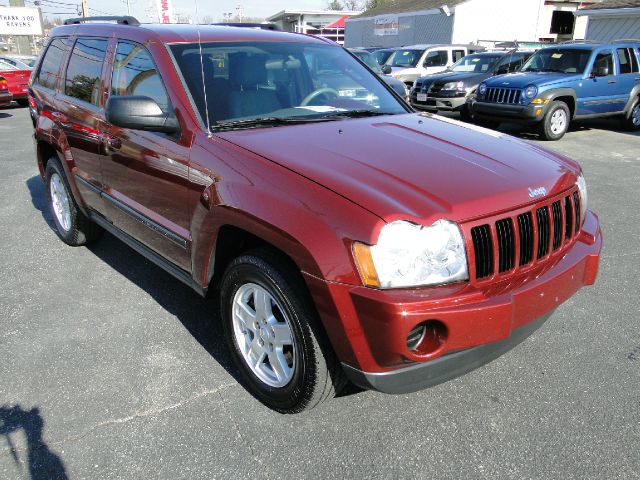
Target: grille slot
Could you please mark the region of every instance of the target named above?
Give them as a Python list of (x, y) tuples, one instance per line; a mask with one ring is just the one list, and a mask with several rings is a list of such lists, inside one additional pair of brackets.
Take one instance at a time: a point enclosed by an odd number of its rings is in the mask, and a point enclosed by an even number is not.
[(526, 265), (532, 261), (533, 257), (534, 240), (533, 229), (533, 221), (531, 212), (527, 212), (518, 216), (518, 229), (520, 240), (520, 266)]
[(562, 218), (561, 208), (560, 201), (556, 201), (551, 206), (553, 222), (553, 251), (557, 250), (561, 246), (563, 237)]
[(537, 257), (538, 259), (544, 257), (548, 253), (549, 249), (550, 229), (549, 216), (547, 206), (536, 209), (536, 217), (538, 228), (538, 246)]
[(483, 278), (493, 274), (493, 249), (490, 226), (488, 225), (481, 225), (471, 229), (472, 240), (474, 245), (476, 272), (476, 278)]
[(581, 206), (579, 194), (576, 190), (573, 194), (574, 206), (575, 229), (575, 233), (578, 233), (580, 229), (581, 211)]
[(512, 269), (515, 263), (515, 240), (512, 220), (508, 218), (496, 222), (496, 229), (498, 246), (499, 260), (499, 272), (502, 273)]
[(564, 203), (565, 217), (565, 238), (570, 239), (573, 234), (573, 209), (570, 198), (572, 197), (567, 196)]

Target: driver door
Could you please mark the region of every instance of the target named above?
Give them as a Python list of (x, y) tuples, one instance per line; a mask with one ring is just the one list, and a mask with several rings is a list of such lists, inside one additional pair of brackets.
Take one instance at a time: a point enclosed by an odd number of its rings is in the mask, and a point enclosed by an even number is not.
[[(583, 82), (582, 93), (580, 103), (580, 115), (589, 115), (613, 113), (622, 109), (620, 105), (623, 101), (619, 99), (619, 79), (616, 74), (614, 58), (612, 50), (608, 49), (597, 53), (595, 57), (588, 76)], [(596, 75), (600, 69), (605, 69), (606, 75), (598, 76)]]

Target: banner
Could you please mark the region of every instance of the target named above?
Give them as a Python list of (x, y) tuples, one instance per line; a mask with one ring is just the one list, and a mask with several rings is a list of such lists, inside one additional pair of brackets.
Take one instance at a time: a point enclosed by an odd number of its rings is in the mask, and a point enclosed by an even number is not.
[(173, 23), (173, 16), (172, 9), (171, 0), (157, 0), (158, 15), (161, 23), (169, 24), (167, 23)]
[(375, 17), (374, 30), (374, 35), (381, 36), (398, 35), (399, 25), (398, 15), (385, 15)]
[(40, 13), (38, 8), (12, 7), (0, 7), (0, 35), (42, 35), (42, 27), (40, 19)]

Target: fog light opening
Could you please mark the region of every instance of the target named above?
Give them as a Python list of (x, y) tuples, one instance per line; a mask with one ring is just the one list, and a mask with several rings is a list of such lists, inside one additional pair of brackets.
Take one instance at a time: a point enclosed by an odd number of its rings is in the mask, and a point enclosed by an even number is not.
[(429, 320), (418, 324), (408, 334), (406, 343), (409, 350), (420, 355), (427, 355), (432, 354), (440, 349), (445, 344), (448, 337), (448, 330), (444, 323), (437, 320)]

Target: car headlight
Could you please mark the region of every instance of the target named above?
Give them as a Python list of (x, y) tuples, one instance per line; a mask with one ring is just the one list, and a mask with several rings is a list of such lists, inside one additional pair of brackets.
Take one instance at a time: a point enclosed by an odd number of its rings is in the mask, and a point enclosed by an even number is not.
[(451, 82), (444, 84), (443, 89), (444, 90), (463, 90), (464, 86), (464, 84), (461, 80), (460, 82)]
[(538, 91), (537, 87), (532, 85), (529, 86), (525, 88), (525, 96), (530, 99), (534, 98), (537, 95)]
[(477, 90), (478, 94), (478, 95), (482, 96), (486, 93), (487, 87), (485, 84), (480, 84)]
[(588, 203), (587, 185), (583, 175), (581, 174), (578, 178), (576, 184), (579, 190), (580, 197), (581, 217), (581, 222), (584, 222), (586, 212)]
[(376, 245), (370, 246), (358, 242), (354, 243), (354, 256), (363, 282), (368, 286), (382, 288), (412, 287), (443, 284), (457, 281), (468, 280), (467, 258), (464, 241), (459, 227), (454, 223), (447, 220), (439, 220), (429, 227), (421, 226), (405, 221), (396, 221), (383, 226)]

